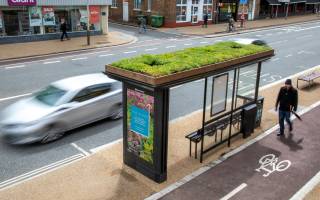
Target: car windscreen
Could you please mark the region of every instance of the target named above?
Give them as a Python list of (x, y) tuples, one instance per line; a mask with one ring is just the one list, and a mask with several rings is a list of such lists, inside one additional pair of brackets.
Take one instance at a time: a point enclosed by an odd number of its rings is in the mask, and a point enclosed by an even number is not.
[(59, 100), (65, 95), (66, 91), (59, 88), (55, 87), (51, 85), (49, 86), (43, 90), (37, 93), (36, 92), (35, 98), (39, 101), (47, 105), (52, 106), (56, 105)]

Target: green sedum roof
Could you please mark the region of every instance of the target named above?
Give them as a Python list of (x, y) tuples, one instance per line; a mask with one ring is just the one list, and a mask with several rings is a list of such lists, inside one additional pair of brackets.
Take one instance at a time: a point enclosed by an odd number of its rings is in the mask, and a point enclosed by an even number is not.
[(190, 48), (170, 53), (155, 55), (146, 54), (133, 58), (120, 60), (120, 61), (112, 63), (111, 66), (127, 70), (152, 76), (157, 77), (173, 74), (175, 73), (202, 67), (210, 64), (214, 64), (238, 58), (262, 52), (267, 51), (272, 49), (267, 46), (259, 46), (251, 44), (247, 45), (239, 44), (235, 42), (220, 42), (212, 45), (201, 47)]

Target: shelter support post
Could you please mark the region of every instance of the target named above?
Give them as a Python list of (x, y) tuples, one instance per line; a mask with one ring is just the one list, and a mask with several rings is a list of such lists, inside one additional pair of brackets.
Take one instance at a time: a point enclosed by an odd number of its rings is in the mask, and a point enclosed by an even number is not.
[(262, 62), (259, 62), (258, 65), (257, 74), (256, 81), (255, 92), (254, 101), (257, 102), (259, 90), (260, 80), (261, 70)]
[(201, 139), (201, 146), (200, 159), (200, 163), (202, 163), (203, 159), (204, 137), (204, 131), (205, 121), (206, 107), (207, 91), (207, 80), (208, 78), (207, 77), (205, 78), (204, 91), (203, 108), (202, 124)]
[(229, 148), (231, 144), (231, 140), (232, 124), (231, 126), (232, 122), (233, 114), (234, 110), (235, 98), (237, 89), (236, 86), (236, 82), (238, 82), (237, 77), (237, 71), (240, 70), (236, 68), (237, 69), (234, 69), (233, 87), (232, 94), (231, 111), (230, 117), (229, 128), (228, 142), (228, 146)]

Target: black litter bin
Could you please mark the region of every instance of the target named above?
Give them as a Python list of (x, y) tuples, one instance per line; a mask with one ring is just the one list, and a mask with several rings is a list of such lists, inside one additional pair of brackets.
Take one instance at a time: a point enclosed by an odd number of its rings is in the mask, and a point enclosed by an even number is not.
[(242, 113), (241, 128), (241, 132), (243, 133), (243, 137), (245, 138), (250, 136), (254, 131), (254, 130), (256, 123), (257, 106), (255, 103), (244, 108)]

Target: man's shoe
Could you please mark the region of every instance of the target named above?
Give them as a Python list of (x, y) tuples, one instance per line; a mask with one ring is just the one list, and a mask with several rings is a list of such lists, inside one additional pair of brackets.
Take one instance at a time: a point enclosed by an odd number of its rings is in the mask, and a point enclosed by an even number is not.
[(289, 132), (292, 132), (293, 128), (291, 125), (289, 128)]
[(278, 133), (277, 136), (283, 136), (285, 134), (283, 133)]

